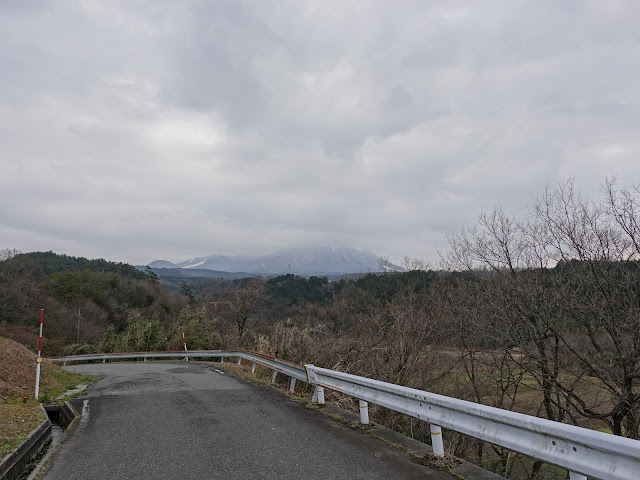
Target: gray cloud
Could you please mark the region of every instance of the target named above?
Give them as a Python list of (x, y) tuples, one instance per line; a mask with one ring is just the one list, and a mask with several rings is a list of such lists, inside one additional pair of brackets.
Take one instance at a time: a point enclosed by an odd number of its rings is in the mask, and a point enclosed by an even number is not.
[(601, 2), (501, 1), (474, 2), (372, 1), (367, 3), (322, 1), (146, 1), (134, 2), (1, 2), (0, 16), (3, 41), (0, 47), (0, 137), (2, 165), (0, 184), (0, 243), (27, 251), (44, 249), (144, 264), (156, 258), (175, 260), (212, 253), (264, 253), (292, 244), (350, 243), (396, 259), (406, 255), (434, 260), (448, 233), (473, 220), (481, 209), (500, 204), (517, 213), (547, 186), (573, 176), (584, 191), (594, 195), (605, 176), (616, 174), (624, 185), (640, 179), (638, 123), (640, 116), (638, 4), (630, 0)]

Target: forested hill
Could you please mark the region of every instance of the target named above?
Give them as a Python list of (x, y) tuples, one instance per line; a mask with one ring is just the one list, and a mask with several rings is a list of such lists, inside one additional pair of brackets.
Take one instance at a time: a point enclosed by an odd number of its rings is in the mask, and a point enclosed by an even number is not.
[(0, 262), (0, 334), (15, 339), (35, 349), (40, 309), (45, 309), (45, 335), (48, 355), (61, 353), (67, 344), (99, 344), (110, 325), (118, 332), (124, 332), (129, 326), (132, 318), (143, 318), (162, 325), (168, 339), (178, 330), (177, 325), (185, 308), (201, 308), (217, 302), (233, 306), (234, 312), (216, 311), (215, 316), (233, 316), (219, 320), (218, 327), (224, 321), (240, 323), (234, 327), (244, 331), (244, 324), (262, 323), (269, 324), (294, 315), (294, 310), (314, 305), (318, 308), (325, 308), (348, 297), (353, 305), (370, 305), (389, 301), (400, 290), (421, 291), (434, 279), (434, 272), (410, 272), (394, 275), (372, 274), (331, 282), (325, 277), (301, 277), (290, 274), (268, 279), (256, 278), (234, 279), (190, 278), (176, 279), (175, 288), (167, 288), (149, 267), (143, 271), (131, 265), (99, 259), (90, 259), (54, 253), (50, 251), (14, 255)]
[(186, 302), (183, 297), (171, 295), (158, 282), (157, 276), (153, 272), (145, 273), (130, 265), (108, 261), (101, 259), (93, 260), (48, 252), (35, 252), (16, 255), (0, 262), (0, 334), (19, 341), (29, 346), (37, 345), (37, 329), (40, 309), (45, 309), (45, 332), (48, 354), (60, 353), (65, 344), (92, 342), (100, 338), (110, 324), (120, 329), (126, 327), (131, 312), (138, 311), (162, 321), (170, 321)]
[(33, 252), (17, 255), (18, 257), (21, 255), (27, 257), (35, 263), (42, 266), (46, 274), (65, 271), (79, 271), (88, 270), (94, 272), (112, 273), (139, 279), (143, 279), (148, 275), (131, 265), (119, 262), (113, 262), (102, 259), (89, 259), (81, 257), (70, 256), (63, 254), (57, 254), (51, 251), (47, 252)]

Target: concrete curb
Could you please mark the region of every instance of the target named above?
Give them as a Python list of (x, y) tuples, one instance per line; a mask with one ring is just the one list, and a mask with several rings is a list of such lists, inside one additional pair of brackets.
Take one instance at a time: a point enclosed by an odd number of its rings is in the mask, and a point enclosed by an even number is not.
[[(16, 480), (20, 475), (22, 470), (40, 451), (49, 440), (51, 436), (51, 422), (48, 417), (39, 426), (32, 430), (26, 440), (21, 444), (11, 453), (5, 456), (0, 464), (0, 480)], [(46, 414), (44, 408), (40, 405), (42, 411)]]
[(45, 406), (44, 408), (47, 413), (49, 418), (66, 430), (69, 426), (79, 414), (75, 410), (67, 400), (61, 404), (54, 404)]
[(39, 477), (46, 467), (51, 459), (57, 452), (60, 446), (64, 441), (69, 433), (75, 428), (81, 415), (73, 406), (70, 402), (66, 401), (60, 407), (60, 415), (64, 417), (63, 420), (67, 425), (56, 444), (51, 446), (45, 455), (35, 467), (26, 480), (33, 480)]

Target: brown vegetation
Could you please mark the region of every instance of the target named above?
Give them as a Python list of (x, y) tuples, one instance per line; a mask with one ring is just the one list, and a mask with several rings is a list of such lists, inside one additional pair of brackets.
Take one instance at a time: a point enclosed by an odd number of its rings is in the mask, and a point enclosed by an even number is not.
[[(614, 181), (606, 181), (601, 199), (594, 201), (581, 197), (571, 182), (544, 193), (525, 217), (511, 217), (501, 207), (480, 215), (477, 223), (450, 237), (450, 248), (443, 256), (443, 269), (431, 271), (421, 262), (406, 259), (407, 272), (395, 272), (387, 262), (385, 273), (362, 275), (334, 282), (314, 277), (308, 279), (287, 275), (271, 279), (254, 279), (239, 281), (203, 280), (181, 287), (181, 294), (164, 292), (157, 278), (129, 279), (99, 274), (59, 274), (53, 282), (25, 260), (0, 267), (0, 315), (20, 305), (18, 292), (32, 292), (32, 299), (58, 307), (51, 329), (67, 342), (74, 342), (75, 305), (88, 302), (88, 294), (105, 313), (95, 315), (96, 329), (90, 344), (73, 348), (108, 351), (180, 348), (179, 326), (184, 326), (188, 344), (195, 348), (247, 348), (299, 363), (309, 363), (555, 420), (603, 430), (637, 439), (640, 434), (640, 189), (618, 189)], [(471, 456), (508, 475), (518, 456), (509, 451), (448, 433), (448, 440), (454, 454)], [(428, 440), (428, 428), (412, 419), (373, 407), (372, 419), (394, 426), (422, 440)], [(539, 463), (528, 462), (527, 473), (511, 473), (519, 478), (541, 478)], [(24, 322), (4, 322), (15, 332)], [(57, 292), (57, 296), (47, 297), (46, 292)], [(350, 399), (339, 399), (348, 406)]]
[(36, 355), (25, 347), (15, 342), (5, 338), (0, 337), (0, 395), (3, 399), (9, 396), (19, 397), (33, 395), (34, 384), (35, 380)]
[[(36, 365), (36, 355), (24, 346), (6, 338), (0, 337), (0, 454), (4, 455), (11, 452), (45, 417), (34, 396)], [(57, 365), (44, 361), (42, 365), (41, 384), (41, 401), (50, 402), (64, 391), (89, 378), (62, 371)]]

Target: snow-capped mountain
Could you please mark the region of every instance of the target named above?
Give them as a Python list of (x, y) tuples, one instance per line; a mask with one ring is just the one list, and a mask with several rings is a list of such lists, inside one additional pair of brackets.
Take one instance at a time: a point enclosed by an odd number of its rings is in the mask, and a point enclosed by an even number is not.
[(174, 264), (163, 260), (154, 261), (148, 266), (157, 268), (207, 269), (228, 272), (244, 272), (267, 275), (276, 275), (290, 273), (301, 275), (317, 275), (359, 273), (364, 273), (379, 270), (380, 258), (371, 252), (345, 246), (333, 247), (321, 246), (323, 247), (297, 248), (283, 249), (265, 256), (231, 256), (215, 255), (194, 258)]

